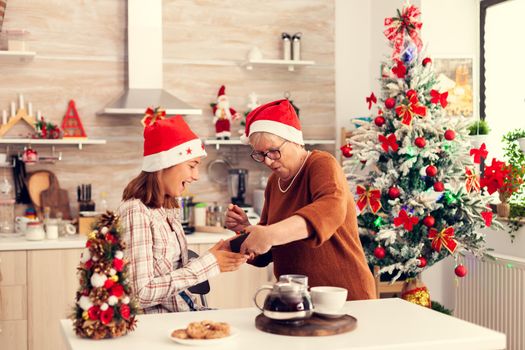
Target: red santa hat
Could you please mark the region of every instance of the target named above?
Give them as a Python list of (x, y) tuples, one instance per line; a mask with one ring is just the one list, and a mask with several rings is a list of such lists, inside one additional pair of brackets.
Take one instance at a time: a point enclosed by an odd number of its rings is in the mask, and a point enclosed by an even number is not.
[(225, 87), (226, 86), (222, 85), (219, 90), (217, 96), (218, 97), (224, 96), (225, 94)]
[(241, 136), (241, 141), (248, 145), (248, 139), (251, 134), (258, 132), (267, 132), (279, 136), (284, 139), (304, 146), (303, 137), (299, 120), (294, 108), (287, 99), (284, 99), (271, 102), (258, 107), (247, 115), (246, 122), (245, 134)]
[(146, 172), (153, 172), (165, 169), (188, 160), (198, 157), (205, 157), (206, 153), (202, 142), (192, 131), (181, 116), (175, 116), (168, 119), (156, 118), (144, 128), (144, 154), (142, 170)]

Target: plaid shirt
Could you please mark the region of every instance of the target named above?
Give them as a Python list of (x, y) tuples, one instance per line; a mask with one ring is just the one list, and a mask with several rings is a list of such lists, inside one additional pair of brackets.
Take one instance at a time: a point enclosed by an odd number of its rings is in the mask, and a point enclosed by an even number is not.
[(186, 289), (219, 274), (220, 270), (216, 259), (211, 253), (207, 252), (198, 258), (188, 261), (187, 241), (179, 219), (180, 209), (148, 208), (139, 200), (135, 199), (122, 202), (117, 211), (120, 216), (123, 229), (123, 239), (126, 244), (125, 255), (129, 262), (129, 280), (134, 293), (145, 313), (152, 313), (190, 311), (188, 303), (178, 294), (184, 290), (195, 303), (195, 297)]

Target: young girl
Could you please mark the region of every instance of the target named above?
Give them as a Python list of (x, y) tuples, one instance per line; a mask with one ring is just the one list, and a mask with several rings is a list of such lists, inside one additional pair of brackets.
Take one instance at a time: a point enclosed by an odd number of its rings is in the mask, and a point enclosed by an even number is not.
[(123, 236), (127, 246), (126, 253), (130, 263), (129, 276), (133, 291), (145, 313), (154, 313), (199, 310), (194, 297), (187, 289), (222, 272), (237, 270), (246, 260), (244, 255), (233, 253), (223, 249), (225, 243), (221, 241), (197, 259), (189, 260), (186, 238), (180, 223), (180, 212), (175, 197), (181, 195), (185, 188), (199, 177), (198, 168), (202, 158), (206, 156), (205, 147), (180, 116), (164, 119), (159, 114), (153, 118), (145, 118), (144, 143), (144, 154), (142, 172), (128, 184), (123, 193), (123, 201), (118, 210), (124, 230)]

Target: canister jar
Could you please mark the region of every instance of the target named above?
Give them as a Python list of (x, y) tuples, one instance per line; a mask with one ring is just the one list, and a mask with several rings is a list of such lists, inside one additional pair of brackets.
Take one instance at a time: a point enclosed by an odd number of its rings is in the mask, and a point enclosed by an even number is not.
[(26, 239), (29, 240), (33, 241), (37, 241), (45, 239), (45, 232), (42, 223), (37, 221), (32, 221), (27, 223), (26, 230)]

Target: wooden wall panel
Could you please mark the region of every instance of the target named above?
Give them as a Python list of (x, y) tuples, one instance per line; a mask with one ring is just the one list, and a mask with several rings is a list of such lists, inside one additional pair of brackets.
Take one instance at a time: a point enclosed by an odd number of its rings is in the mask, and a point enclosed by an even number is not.
[[(305, 138), (335, 139), (334, 32), (334, 0), (319, 0), (257, 1), (165, 0), (164, 5), (164, 87), (181, 99), (203, 110), (203, 116), (189, 116), (186, 120), (200, 137), (212, 137), (214, 133), (210, 103), (214, 101), (220, 84), (225, 84), (233, 108), (245, 112), (250, 92), (255, 91), (262, 103), (283, 97), (284, 91), (290, 91), (293, 99), (300, 108)], [(29, 171), (44, 168), (54, 171), (58, 175), (61, 186), (69, 190), (72, 207), (76, 210), (76, 184), (93, 183), (94, 200), (99, 201), (101, 192), (107, 192), (110, 207), (117, 207), (125, 184), (141, 170), (142, 132), (139, 117), (97, 116), (106, 104), (120, 95), (126, 84), (126, 2), (122, 0), (85, 1), (81, 0), (10, 0), (3, 28), (22, 28), (30, 31), (29, 48), (37, 53), (34, 61), (26, 63), (9, 63), (0, 61), (0, 109), (9, 110), (10, 101), (16, 101), (18, 92), (24, 94), (26, 101), (32, 101), (35, 114), (38, 109), (53, 122), (60, 123), (70, 99), (74, 99), (88, 136), (107, 139), (107, 145), (85, 146), (81, 152), (73, 147), (57, 147), (63, 154), (63, 160), (53, 165), (40, 164), (29, 167)], [(288, 72), (285, 67), (256, 68), (251, 72), (240, 66), (251, 46), (259, 46), (265, 58), (280, 58), (281, 47), (280, 34), (284, 32), (303, 32), (302, 59), (316, 61), (316, 65), (300, 68), (295, 72)], [(247, 147), (222, 147), (219, 153), (211, 146), (207, 148), (209, 155), (201, 168), (201, 179), (190, 188), (199, 200), (227, 202), (226, 188), (209, 181), (206, 169), (207, 163), (218, 157), (231, 157), (232, 150), (238, 153), (236, 165), (250, 169), (250, 190), (255, 186), (261, 174), (267, 174), (267, 169), (249, 160)], [(50, 147), (37, 147), (41, 154), (50, 153)], [(323, 147), (332, 152), (334, 147)]]

